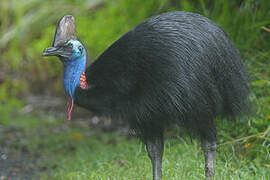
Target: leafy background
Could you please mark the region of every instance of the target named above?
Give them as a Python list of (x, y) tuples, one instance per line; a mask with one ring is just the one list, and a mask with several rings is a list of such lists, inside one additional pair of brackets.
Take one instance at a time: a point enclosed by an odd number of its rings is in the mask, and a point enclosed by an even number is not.
[[(264, 164), (269, 164), (269, 158), (270, 100), (270, 0), (215, 0), (114, 0), (55, 0), (0, 0), (0, 125), (1, 129), (7, 129), (14, 124), (18, 124), (18, 118), (23, 128), (35, 123), (37, 128), (43, 124), (33, 120), (40, 115), (35, 111), (28, 113), (21, 113), (27, 106), (26, 96), (40, 96), (63, 97), (62, 82), (62, 64), (55, 58), (45, 59), (41, 57), (42, 51), (52, 43), (56, 23), (63, 15), (70, 14), (75, 16), (78, 36), (88, 49), (88, 64), (92, 61), (124, 33), (137, 24), (149, 17), (159, 13), (176, 10), (181, 10), (199, 13), (211, 19), (222, 27), (229, 35), (241, 53), (244, 62), (248, 70), (251, 81), (253, 92), (250, 98), (254, 105), (252, 116), (244, 118), (232, 123), (221, 122), (218, 126), (220, 143), (232, 144), (240, 152), (244, 149), (243, 155), (252, 160), (257, 159)], [(42, 118), (47, 119), (49, 115), (43, 115)]]

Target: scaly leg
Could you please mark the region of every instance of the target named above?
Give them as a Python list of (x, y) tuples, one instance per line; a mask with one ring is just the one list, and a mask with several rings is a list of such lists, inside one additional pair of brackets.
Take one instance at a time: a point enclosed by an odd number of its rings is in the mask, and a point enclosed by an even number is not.
[(216, 145), (216, 140), (211, 141), (203, 140), (202, 143), (202, 147), (204, 152), (205, 162), (205, 175), (207, 180), (212, 180), (214, 176), (215, 161)]
[(151, 139), (145, 141), (146, 146), (148, 153), (149, 158), (151, 159), (153, 171), (153, 180), (161, 180), (162, 176), (162, 159), (164, 146), (163, 141), (163, 137), (158, 137), (154, 139), (149, 140)]

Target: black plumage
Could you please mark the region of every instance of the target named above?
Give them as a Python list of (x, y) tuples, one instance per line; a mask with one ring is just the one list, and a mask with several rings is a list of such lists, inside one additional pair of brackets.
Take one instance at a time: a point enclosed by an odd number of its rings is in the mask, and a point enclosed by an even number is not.
[(249, 90), (247, 74), (241, 61), (239, 53), (225, 32), (217, 25), (210, 20), (198, 14), (183, 12), (170, 12), (150, 18), (132, 29), (114, 43), (90, 66), (86, 70), (86, 76), (87, 82), (92, 88), (85, 90), (79, 88), (76, 92), (77, 99), (76, 103), (99, 114), (113, 118), (120, 118), (128, 121), (132, 130), (136, 131), (141, 138), (154, 138), (157, 134), (161, 134), (166, 126), (178, 124), (191, 130), (201, 137), (211, 139), (215, 137), (215, 129), (213, 121), (217, 116), (224, 117), (228, 116), (233, 117), (248, 109), (248, 96)]
[(214, 174), (214, 164), (216, 145), (216, 129), (214, 121), (217, 117), (234, 118), (246, 112), (249, 108), (248, 95), (250, 91), (247, 73), (241, 61), (239, 53), (226, 33), (216, 24), (207, 18), (198, 14), (178, 11), (161, 14), (150, 18), (133, 28), (116, 41), (91, 64), (86, 70), (87, 90), (77, 86), (75, 93), (75, 103), (101, 116), (105, 116), (114, 119), (121, 119), (128, 122), (130, 129), (136, 133), (147, 146), (148, 154), (152, 161), (154, 179), (161, 179), (161, 169), (163, 149), (163, 133), (170, 126), (176, 125), (186, 128), (190, 133), (200, 137), (206, 160), (206, 177), (211, 178)]

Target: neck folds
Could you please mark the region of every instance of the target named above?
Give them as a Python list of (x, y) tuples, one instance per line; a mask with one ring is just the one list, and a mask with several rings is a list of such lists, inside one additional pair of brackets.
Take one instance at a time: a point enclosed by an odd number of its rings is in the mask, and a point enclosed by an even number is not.
[(87, 84), (86, 79), (85, 72), (83, 71), (80, 77), (80, 86), (82, 89), (86, 89), (87, 88)]

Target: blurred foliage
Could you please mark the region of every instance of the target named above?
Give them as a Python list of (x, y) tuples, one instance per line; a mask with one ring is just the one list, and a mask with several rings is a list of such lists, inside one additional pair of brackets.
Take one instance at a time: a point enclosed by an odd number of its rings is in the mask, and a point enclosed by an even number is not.
[[(13, 96), (22, 95), (28, 92), (41, 93), (54, 90), (57, 92), (61, 92), (61, 63), (54, 58), (54, 60), (47, 60), (41, 57), (41, 52), (52, 43), (56, 23), (64, 14), (71, 14), (75, 16), (76, 20), (77, 29), (79, 37), (88, 48), (90, 56), (89, 57), (94, 59), (123, 34), (134, 26), (152, 15), (168, 11), (177, 10), (189, 11), (203, 14), (211, 19), (225, 29), (241, 51), (245, 61), (250, 67), (255, 63), (258, 66), (256, 61), (260, 60), (264, 63), (265, 59), (269, 58), (269, 53), (267, 48), (270, 47), (269, 34), (260, 27), (270, 25), (270, 2), (267, 0), (237, 0), (233, 1), (223, 0), (218, 0), (214, 2), (210, 0), (146, 0), (113, 0), (109, 1), (101, 0), (74, 0), (76, 1), (64, 0), (55, 1), (31, 0), (24, 1), (16, 0), (4, 0), (0, 2), (0, 80), (1, 86), (8, 90), (7, 93)], [(253, 71), (251, 67), (251, 73), (259, 73), (257, 69)], [(255, 78), (261, 80), (261, 75)]]
[[(270, 33), (261, 28), (263, 27), (270, 28), (270, 0), (218, 0), (214, 1), (210, 0), (72, 0), (60, 0), (56, 1), (52, 0), (27, 0), (23, 1), (19, 0), (0, 0), (0, 110), (1, 118), (0, 125), (12, 118), (11, 114), (17, 111), (21, 106), (20, 101), (16, 99), (31, 93), (50, 93), (59, 94), (62, 90), (61, 82), (62, 66), (60, 62), (55, 58), (46, 59), (41, 57), (42, 50), (52, 44), (56, 23), (63, 15), (70, 14), (75, 15), (78, 35), (89, 51), (89, 59), (94, 59), (123, 34), (137, 24), (149, 17), (156, 14), (169, 11), (178, 10), (189, 11), (199, 13), (211, 19), (222, 27), (227, 32), (241, 52), (244, 61), (248, 69), (250, 75), (253, 92), (251, 98), (254, 103), (255, 115), (247, 121), (241, 121), (234, 123), (227, 123), (219, 125), (223, 136), (220, 142), (235, 138), (255, 134), (269, 130), (270, 114)], [(265, 156), (269, 155), (269, 132), (264, 135), (256, 138), (247, 139), (242, 143), (248, 143), (252, 144), (251, 154), (255, 155)], [(258, 144), (262, 146), (254, 146)]]

